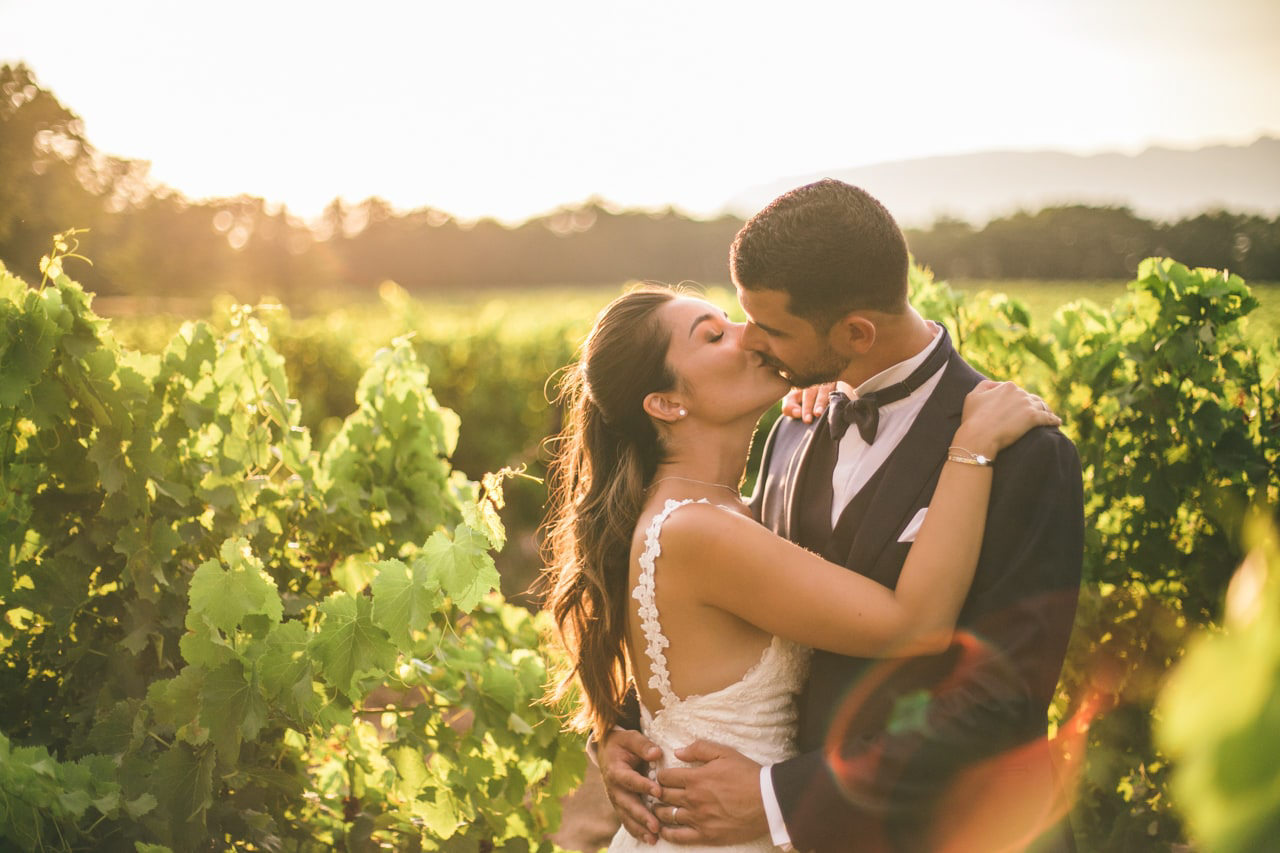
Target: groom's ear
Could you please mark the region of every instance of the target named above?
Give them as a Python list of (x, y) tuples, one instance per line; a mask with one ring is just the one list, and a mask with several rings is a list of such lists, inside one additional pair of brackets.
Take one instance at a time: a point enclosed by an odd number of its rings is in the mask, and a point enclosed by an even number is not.
[(834, 323), (828, 333), (828, 342), (832, 349), (844, 355), (863, 355), (873, 346), (877, 337), (877, 329), (873, 320), (863, 313), (854, 311), (845, 315)]
[(657, 420), (667, 423), (673, 423), (684, 417), (687, 413), (679, 401), (664, 393), (658, 392), (653, 392), (645, 396), (643, 403), (643, 408), (646, 413)]

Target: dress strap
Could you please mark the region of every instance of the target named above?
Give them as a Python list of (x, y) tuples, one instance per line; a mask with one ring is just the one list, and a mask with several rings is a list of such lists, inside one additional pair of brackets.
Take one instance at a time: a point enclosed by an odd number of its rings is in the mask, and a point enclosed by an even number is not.
[(706, 498), (702, 499), (667, 500), (662, 511), (655, 515), (646, 531), (644, 552), (639, 557), (640, 573), (632, 595), (639, 603), (639, 612), (642, 630), (646, 641), (646, 654), (650, 662), (651, 676), (647, 685), (657, 691), (665, 708), (680, 701), (672, 689), (664, 649), (670, 645), (661, 629), (655, 595), (655, 561), (661, 552), (659, 536), (663, 523), (676, 508), (692, 503), (710, 504)]

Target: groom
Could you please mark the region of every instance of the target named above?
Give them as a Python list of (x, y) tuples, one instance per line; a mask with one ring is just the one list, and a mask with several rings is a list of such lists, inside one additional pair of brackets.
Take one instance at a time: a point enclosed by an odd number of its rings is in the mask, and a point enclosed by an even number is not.
[[(1000, 454), (995, 471), (982, 555), (950, 649), (939, 656), (863, 660), (817, 651), (799, 704), (798, 757), (763, 768), (730, 748), (699, 741), (676, 754), (697, 766), (659, 772), (662, 805), (650, 813), (639, 794), (654, 790), (642, 770), (657, 750), (637, 731), (615, 731), (600, 748), (600, 765), (615, 808), (632, 835), (693, 844), (728, 844), (768, 835), (783, 849), (833, 851), (1074, 850), (1045, 741), (1047, 708), (1052, 699), (1074, 617), (1081, 570), (1083, 527), (1080, 465), (1073, 444), (1055, 429), (1040, 427)], [(783, 194), (744, 225), (730, 250), (733, 279), (749, 323), (741, 343), (774, 365), (798, 387), (839, 380), (827, 415), (809, 423), (780, 417), (768, 439), (753, 504), (761, 521), (781, 535), (892, 588), (923, 518), (961, 414), (964, 396), (982, 377), (954, 352), (945, 330), (923, 319), (907, 302), (907, 247), (890, 213), (866, 192), (838, 181), (825, 180)]]

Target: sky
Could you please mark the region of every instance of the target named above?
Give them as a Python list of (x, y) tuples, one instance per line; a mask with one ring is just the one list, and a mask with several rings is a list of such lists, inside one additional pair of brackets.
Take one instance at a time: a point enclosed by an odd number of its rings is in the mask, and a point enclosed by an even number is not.
[(0, 62), (25, 61), (42, 85), (83, 118), (89, 141), (106, 153), (151, 162), (151, 177), (194, 197), (253, 194), (312, 218), (333, 198), (382, 197), (401, 210), (430, 206), (464, 218), (491, 216), (510, 223), (594, 196), (624, 207), (675, 208), (710, 216), (743, 189), (782, 178), (894, 160), (986, 150), (1139, 151), (1152, 144), (1186, 148), (1280, 134), (1280, 3), (1275, 0), (924, 0), (819, 2), (546, 0), (530, 2), (402, 0), (222, 0), (210, 4), (151, 0), (0, 0)]

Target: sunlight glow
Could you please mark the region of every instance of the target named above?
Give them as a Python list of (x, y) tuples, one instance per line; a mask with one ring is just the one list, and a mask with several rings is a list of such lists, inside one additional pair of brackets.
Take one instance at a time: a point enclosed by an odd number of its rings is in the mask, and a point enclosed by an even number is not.
[(926, 0), (897, 4), (775, 4), (734, 2), (601, 4), (577, 0), (549, 4), (374, 2), (362, 5), (234, 0), (212, 6), (129, 0), (114, 4), (69, 0), (59, 6), (57, 27), (42, 4), (0, 2), (0, 60), (26, 60), (44, 85), (84, 118), (89, 139), (109, 153), (151, 161), (153, 177), (195, 197), (250, 193), (312, 217), (337, 195), (353, 202), (374, 194), (403, 209), (429, 206), (465, 217), (495, 216), (510, 222), (595, 195), (624, 206), (667, 206), (710, 215), (745, 188), (788, 176), (914, 157), (988, 149), (1137, 150), (1152, 143), (1244, 142), (1280, 128), (1279, 76), (1280, 5), (1264, 0), (1052, 3), (993, 0), (962, 4)]

